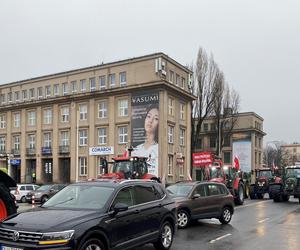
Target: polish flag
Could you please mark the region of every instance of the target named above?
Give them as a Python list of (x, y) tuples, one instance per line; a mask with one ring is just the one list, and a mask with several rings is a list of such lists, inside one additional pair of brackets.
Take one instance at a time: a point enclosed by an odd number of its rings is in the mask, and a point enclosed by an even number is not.
[(239, 161), (237, 156), (235, 156), (234, 159), (234, 167), (237, 169), (235, 170), (240, 170), (240, 166)]

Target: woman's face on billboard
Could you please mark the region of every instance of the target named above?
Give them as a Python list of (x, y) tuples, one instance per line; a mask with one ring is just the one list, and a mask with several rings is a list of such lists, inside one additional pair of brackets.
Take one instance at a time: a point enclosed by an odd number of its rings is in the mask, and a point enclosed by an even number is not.
[(150, 109), (146, 116), (145, 123), (145, 131), (148, 133), (155, 133), (156, 130), (158, 126), (159, 120), (159, 113), (157, 108)]

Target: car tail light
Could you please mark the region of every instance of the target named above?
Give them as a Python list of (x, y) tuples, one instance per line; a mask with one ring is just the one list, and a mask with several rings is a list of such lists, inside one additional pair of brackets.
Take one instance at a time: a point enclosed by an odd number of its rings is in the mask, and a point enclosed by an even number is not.
[(18, 188), (15, 190), (15, 195), (19, 195), (20, 194)]

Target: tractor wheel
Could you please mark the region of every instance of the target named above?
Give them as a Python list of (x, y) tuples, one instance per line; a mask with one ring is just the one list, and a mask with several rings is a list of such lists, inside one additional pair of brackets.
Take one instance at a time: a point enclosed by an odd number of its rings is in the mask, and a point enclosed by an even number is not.
[(13, 199), (10, 194), (9, 190), (4, 186), (0, 184), (0, 221), (4, 219), (8, 216), (13, 214), (17, 212), (17, 211), (14, 200)]
[(288, 202), (290, 197), (289, 195), (282, 195), (282, 199), (284, 202)]
[(240, 182), (238, 186), (238, 190), (236, 192), (236, 196), (235, 201), (236, 205), (243, 205), (244, 201), (244, 185)]
[(282, 200), (281, 190), (281, 186), (279, 185), (271, 185), (270, 188), (270, 192), (269, 190), (270, 197), (272, 197), (274, 202), (281, 202)]
[(259, 199), (263, 199), (263, 197), (264, 195), (260, 193), (258, 194), (257, 195), (258, 200)]
[(250, 186), (250, 190), (249, 195), (251, 200), (254, 199), (256, 199), (255, 188), (254, 186)]
[(273, 195), (270, 191), (269, 194), (269, 199), (273, 199)]
[(299, 198), (299, 205), (300, 203), (300, 196)]

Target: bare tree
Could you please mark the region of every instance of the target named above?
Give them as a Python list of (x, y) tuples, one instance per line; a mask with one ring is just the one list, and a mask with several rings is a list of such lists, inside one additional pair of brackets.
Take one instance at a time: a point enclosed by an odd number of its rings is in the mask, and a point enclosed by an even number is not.
[(288, 153), (281, 148), (282, 143), (281, 142), (278, 142), (274, 143), (270, 143), (265, 146), (263, 153), (263, 161), (267, 166), (271, 168), (274, 166), (279, 167), (277, 168), (282, 168), (288, 165), (289, 161), (289, 157)]
[(192, 115), (192, 132), (191, 145), (192, 151), (199, 147), (199, 137), (203, 121), (210, 115), (212, 114), (217, 89), (216, 88), (221, 73), (211, 54), (209, 59), (204, 49), (200, 48), (198, 52), (197, 59), (195, 67), (195, 71), (193, 79), (191, 91), (196, 96), (196, 100), (193, 102)]

